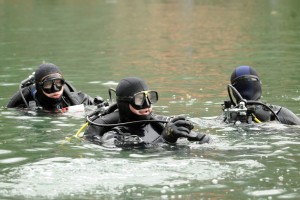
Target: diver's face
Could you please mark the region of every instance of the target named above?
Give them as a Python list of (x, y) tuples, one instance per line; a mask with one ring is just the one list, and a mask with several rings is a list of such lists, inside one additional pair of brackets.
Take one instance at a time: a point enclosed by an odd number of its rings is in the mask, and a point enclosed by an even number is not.
[(56, 99), (60, 98), (60, 97), (63, 93), (65, 81), (61, 74), (57, 73), (56, 73), (45, 76), (46, 77), (42, 78), (42, 81), (38, 83), (41, 88), (42, 88), (43, 94), (50, 98)]
[(138, 110), (134, 108), (134, 107), (129, 104), (129, 109), (130, 109), (132, 113), (137, 114), (135, 115), (145, 116), (149, 115), (152, 111), (152, 106), (151, 104), (148, 108), (140, 109)]
[(63, 85), (61, 89), (62, 90), (55, 92), (51, 93), (47, 93), (44, 91), (43, 90), (44, 95), (45, 95), (50, 98), (56, 99), (60, 98), (63, 93), (64, 87)]

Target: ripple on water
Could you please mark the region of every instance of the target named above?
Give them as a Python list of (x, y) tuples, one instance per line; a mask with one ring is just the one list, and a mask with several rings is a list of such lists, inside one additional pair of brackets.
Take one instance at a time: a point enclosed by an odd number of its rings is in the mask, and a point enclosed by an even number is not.
[(11, 150), (0, 149), (0, 155), (3, 154), (8, 154), (12, 152)]
[[(128, 188), (141, 187), (146, 191), (157, 190), (165, 191), (174, 190), (175, 187), (184, 187), (195, 181), (203, 181), (207, 180), (212, 183), (211, 187), (226, 187), (217, 181), (230, 176), (235, 173), (240, 176), (244, 176), (251, 172), (255, 173), (256, 169), (262, 166), (258, 163), (253, 163), (254, 161), (249, 161), (230, 163), (221, 163), (216, 161), (199, 158), (191, 159), (175, 159), (171, 157), (151, 157), (151, 159), (139, 159), (137, 155), (131, 154), (129, 159), (114, 158), (92, 159), (81, 158), (75, 159), (60, 157), (46, 159), (14, 168), (6, 175), (2, 179), (0, 183), (0, 194), (7, 196), (42, 197), (53, 198), (57, 198), (63, 195), (83, 195), (87, 193), (101, 195), (115, 196), (125, 192)], [(17, 157), (13, 160), (7, 159), (6, 162), (10, 162), (17, 161)], [(240, 167), (244, 169), (243, 173), (238, 174), (240, 171)], [(20, 161), (25, 158), (19, 158)]]
[(28, 158), (22, 157), (14, 157), (16, 158), (12, 158), (2, 159), (1, 158), (0, 163), (5, 164), (10, 164), (20, 162), (25, 160)]
[(19, 84), (17, 83), (0, 83), (0, 86), (5, 86), (3, 87), (8, 86), (14, 86)]
[(26, 126), (16, 126), (16, 128), (21, 129), (32, 129), (32, 127)]
[(113, 81), (109, 81), (101, 84), (104, 85), (109, 85), (114, 86), (118, 85), (118, 82)]
[(15, 119), (22, 120), (27, 121), (25, 120), (36, 122), (42, 122), (46, 120), (40, 117), (24, 116), (5, 116), (5, 118), (11, 119)]
[(44, 151), (48, 151), (52, 149), (48, 148), (33, 148), (31, 149), (24, 149), (24, 151), (31, 152), (35, 152)]
[(268, 190), (263, 190), (249, 191), (245, 192), (249, 195), (258, 197), (261, 196), (269, 196), (278, 195), (283, 193), (286, 191), (283, 189), (272, 189)]

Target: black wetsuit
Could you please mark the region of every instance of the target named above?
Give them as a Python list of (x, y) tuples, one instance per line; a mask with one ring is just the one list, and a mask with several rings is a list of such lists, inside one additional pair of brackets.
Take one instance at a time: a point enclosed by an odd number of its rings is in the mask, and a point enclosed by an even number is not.
[[(40, 108), (48, 110), (57, 110), (66, 107), (70, 106), (83, 104), (86, 105), (93, 105), (94, 101), (94, 99), (86, 94), (76, 90), (74, 87), (67, 83), (64, 86), (64, 90), (62, 95), (60, 99), (61, 100), (54, 104), (48, 103), (50, 104), (45, 104), (44, 102), (40, 102), (36, 95), (36, 90), (35, 85), (31, 85), (24, 88), (22, 88), (22, 93), (29, 106), (29, 109), (36, 109)], [(7, 105), (8, 108), (27, 108), (27, 107), (21, 96), (20, 92), (18, 90), (10, 100)]]
[[(94, 125), (90, 125), (86, 130), (84, 135), (86, 139), (90, 141), (101, 145), (113, 147), (111, 146), (127, 148), (145, 147), (165, 143), (176, 143), (178, 137), (173, 137), (165, 138), (162, 134), (165, 128), (166, 123), (158, 122), (146, 123), (136, 124), (123, 126), (109, 127), (103, 127)], [(100, 124), (115, 124), (119, 122), (119, 112), (117, 111), (101, 117), (95, 120), (94, 122)], [(197, 133), (191, 130), (190, 137), (187, 137), (189, 141), (196, 141), (200, 143), (208, 143), (212, 141), (211, 137), (205, 134)], [(169, 121), (171, 118), (164, 116), (151, 114), (150, 120), (158, 120)]]

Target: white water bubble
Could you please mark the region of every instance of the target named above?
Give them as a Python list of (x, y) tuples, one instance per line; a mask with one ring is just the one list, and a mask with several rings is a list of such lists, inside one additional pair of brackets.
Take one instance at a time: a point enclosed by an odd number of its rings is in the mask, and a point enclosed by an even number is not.
[(22, 157), (14, 157), (16, 158), (12, 158), (4, 159), (0, 160), (0, 163), (4, 164), (8, 164), (20, 162), (25, 160), (28, 158)]

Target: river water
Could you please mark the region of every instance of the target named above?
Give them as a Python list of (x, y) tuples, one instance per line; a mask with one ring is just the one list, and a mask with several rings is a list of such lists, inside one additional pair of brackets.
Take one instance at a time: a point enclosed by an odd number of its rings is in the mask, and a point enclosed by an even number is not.
[[(300, 16), (300, 0), (254, 0), (250, 1), (230, 0), (184, 0), (180, 1), (162, 0), (131, 0), (81, 1), (77, 0), (43, 1), (0, 0), (0, 132), (0, 199), (272, 199), (300, 199), (300, 193), (300, 127), (269, 123), (261, 125), (224, 125), (215, 119), (222, 113), (221, 105), (227, 98), (226, 86), (234, 68), (240, 65), (251, 65), (260, 73), (263, 84), (263, 101), (284, 106), (299, 115)], [(78, 89), (92, 96), (101, 96), (108, 99), (108, 88), (115, 88), (119, 80), (128, 76), (138, 76), (144, 78), (151, 88), (158, 91), (160, 98), (154, 109), (155, 113), (169, 116), (182, 114), (191, 118), (197, 131), (211, 134), (214, 139), (212, 144), (199, 145), (180, 140), (178, 145), (144, 150), (125, 151), (107, 149), (75, 139), (69, 140), (64, 138), (75, 134), (85, 121), (85, 113), (46, 114), (5, 108), (6, 103), (17, 90), (20, 82), (27, 77), (44, 61), (58, 64), (67, 80)]]

